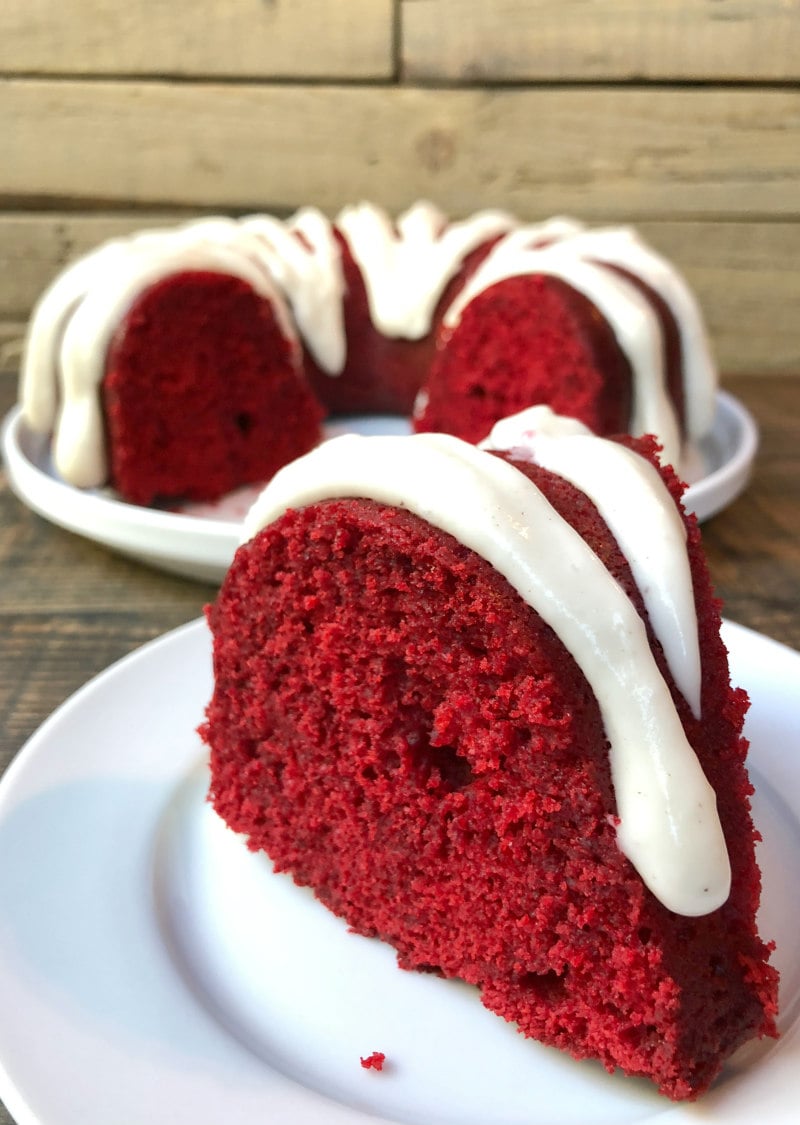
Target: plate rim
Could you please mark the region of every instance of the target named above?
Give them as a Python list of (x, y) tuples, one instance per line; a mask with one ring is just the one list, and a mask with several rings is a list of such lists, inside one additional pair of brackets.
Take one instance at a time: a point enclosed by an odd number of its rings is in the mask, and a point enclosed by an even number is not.
[(717, 469), (688, 488), (683, 500), (688, 510), (694, 512), (700, 522), (709, 519), (729, 505), (744, 491), (750, 479), (758, 450), (760, 438), (759, 428), (751, 412), (737, 397), (727, 391), (719, 390), (716, 397), (715, 423), (728, 424), (737, 428), (738, 443), (733, 454)]
[[(78, 712), (88, 704), (93, 694), (137, 664), (146, 663), (154, 651), (160, 648), (164, 657), (170, 646), (203, 645), (203, 656), (210, 653), (210, 638), (204, 618), (198, 617), (143, 644), (88, 680), (58, 706), (26, 741), (0, 780), (0, 826), (13, 802), (19, 785), (25, 788), (26, 773), (38, 771), (41, 759), (53, 755), (57, 749), (52, 738), (61, 723), (72, 711)], [(748, 656), (750, 661), (768, 651), (778, 660), (789, 661), (792, 674), (800, 675), (800, 654), (783, 643), (747, 627), (724, 618), (723, 623), (723, 640), (729, 649), (756, 645), (757, 652)], [(37, 1118), (0, 1056), (0, 1096), (21, 1125), (60, 1125), (60, 1118)], [(323, 1099), (326, 1109), (322, 1117), (310, 1115), (309, 1120), (334, 1123), (339, 1125), (371, 1122), (378, 1125), (386, 1119), (378, 1115), (367, 1114), (353, 1106), (346, 1106)], [(781, 1057), (784, 1061), (787, 1053), (795, 1057), (800, 1047), (797, 1022), (787, 1029), (783, 1043), (773, 1050), (771, 1058)], [(695, 1118), (685, 1106), (664, 1104), (665, 1121), (687, 1123)], [(164, 784), (173, 784), (185, 776), (184, 753), (165, 777)], [(314, 1106), (319, 1107), (314, 1091), (303, 1088)], [(716, 1120), (711, 1110), (705, 1117), (710, 1122)], [(736, 1114), (736, 1121), (740, 1123), (750, 1120)], [(276, 1085), (276, 1095), (281, 1091), (282, 1083)], [(780, 1108), (779, 1100), (772, 1108)]]
[[(239, 544), (242, 526), (239, 521), (206, 518), (133, 505), (97, 490), (78, 490), (43, 469), (26, 454), (26, 442), (36, 441), (46, 448), (50, 439), (27, 430), (19, 404), (8, 412), (2, 426), (2, 449), (8, 472), (9, 483), (20, 501), (44, 518), (62, 528), (159, 569), (202, 581), (220, 582)], [(759, 430), (751, 413), (737, 397), (721, 389), (716, 394), (714, 433), (717, 426), (735, 434), (735, 451), (719, 467), (687, 488), (684, 504), (704, 522), (732, 503), (744, 490), (750, 478), (759, 443)]]

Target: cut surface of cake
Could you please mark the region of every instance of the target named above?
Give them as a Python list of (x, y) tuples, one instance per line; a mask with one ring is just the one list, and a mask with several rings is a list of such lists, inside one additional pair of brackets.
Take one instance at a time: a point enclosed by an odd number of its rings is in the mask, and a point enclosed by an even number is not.
[[(538, 402), (578, 418), (597, 432), (655, 433), (672, 463), (710, 429), (717, 379), (699, 309), (681, 275), (628, 228), (589, 229), (565, 217), (527, 226), (504, 212), (486, 210), (456, 222), (423, 201), (392, 220), (381, 208), (366, 203), (345, 208), (332, 220), (308, 206), (285, 221), (266, 215), (208, 218), (165, 230), (144, 231), (104, 244), (68, 267), (45, 292), (31, 315), (23, 361), (20, 398), (24, 420), (36, 432), (52, 434), (54, 465), (65, 481), (80, 488), (109, 484), (132, 502), (217, 498), (221, 488), (267, 480), (277, 468), (319, 442), (322, 414), (412, 414), (415, 429), (449, 432), (477, 442), (499, 418)], [(128, 437), (142, 432), (141, 447)]]
[(109, 345), (101, 393), (107, 438), (109, 478), (118, 492), (133, 502), (148, 505), (160, 501), (214, 500), (245, 484), (268, 481), (280, 467), (319, 444), (322, 412), (307, 385), (294, 369), (292, 345), (276, 323), (272, 305), (241, 279), (217, 273), (185, 272), (156, 283), (137, 298)]
[(359, 932), (393, 944), (401, 967), (461, 979), (477, 987), (484, 1004), (533, 1039), (652, 1081), (670, 1099), (693, 1099), (706, 1090), (733, 1051), (751, 1037), (776, 1035), (777, 975), (754, 922), (760, 894), (742, 729), (747, 697), (732, 686), (697, 525), (680, 512), (678, 479), (659, 465), (652, 440), (598, 439), (583, 426), (539, 407), (497, 425), (484, 450), (447, 435), (335, 439), (280, 471), (250, 511), (245, 537), (208, 617), (214, 640), (215, 690), (201, 731), (210, 749), (211, 800), (225, 822)]
[(541, 228), (522, 227), (498, 240), (445, 313), (433, 365), (414, 412), (417, 431), (446, 431), (471, 441), (481, 440), (495, 422), (538, 402), (579, 419), (597, 433), (656, 433), (669, 463), (679, 464), (685, 439), (700, 440), (712, 425), (714, 368), (701, 314), (693, 295), (681, 275), (628, 227), (553, 232), (545, 225)]

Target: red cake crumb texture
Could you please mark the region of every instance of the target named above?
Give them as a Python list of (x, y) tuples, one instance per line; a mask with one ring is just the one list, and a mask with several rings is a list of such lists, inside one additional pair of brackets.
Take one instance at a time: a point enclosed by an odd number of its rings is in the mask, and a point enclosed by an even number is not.
[(386, 1057), (384, 1053), (375, 1051), (368, 1056), (360, 1058), (361, 1066), (365, 1069), (373, 1069), (377, 1071), (382, 1071), (383, 1069)]
[(159, 501), (216, 499), (243, 484), (267, 481), (284, 464), (312, 448), (319, 441), (322, 410), (304, 382), (296, 376), (292, 349), (277, 327), (270, 303), (239, 278), (204, 272), (177, 274), (149, 288), (137, 299), (112, 340), (107, 359), (103, 398), (110, 456), (110, 482), (125, 498), (145, 506)]
[(440, 341), (426, 386), (425, 406), (416, 413), (415, 428), (418, 432), (448, 432), (473, 443), (483, 440), (498, 419), (514, 414), (534, 403), (546, 403), (558, 414), (574, 416), (599, 434), (624, 432), (630, 416), (632, 378), (630, 366), (609, 325), (586, 298), (559, 279), (542, 275), (533, 277), (514, 277), (485, 291), (467, 306), (455, 331), (441, 330)]
[[(210, 748), (212, 805), (226, 822), (345, 921), (355, 931), (393, 944), (402, 969), (433, 972), (475, 985), (484, 1004), (532, 1039), (650, 1080), (670, 1099), (694, 1099), (708, 1088), (731, 1053), (752, 1036), (776, 1036), (777, 975), (754, 925), (760, 892), (742, 726), (748, 698), (731, 687), (719, 619), (695, 519), (686, 522), (702, 653), (702, 719), (696, 719), (673, 683), (657, 642), (650, 641), (689, 740), (714, 791), (732, 866), (732, 891), (723, 906), (699, 918), (673, 914), (654, 897), (617, 845), (608, 745), (597, 703), (576, 663), (554, 634), (490, 564), (449, 535), (407, 511), (364, 499), (325, 500), (285, 514), (240, 548), (208, 618), (214, 638), (215, 688), (202, 732)], [(646, 619), (645, 607), (625, 559), (593, 504), (570, 484), (533, 464), (512, 461), (591, 545)], [(629, 443), (656, 462), (652, 441)], [(673, 473), (664, 473), (676, 500), (681, 489)]]
[[(140, 232), (102, 245), (60, 273), (38, 302), (31, 319), (23, 361), (21, 404), (26, 425), (52, 437), (55, 469), (68, 483), (79, 488), (110, 485), (126, 500), (143, 505), (215, 500), (238, 486), (267, 481), (278, 468), (320, 442), (324, 415), (400, 413), (419, 431), (449, 432), (473, 442), (483, 439), (497, 420), (535, 403), (546, 403), (604, 434), (629, 430), (655, 432), (676, 464), (685, 439), (699, 440), (712, 424), (716, 374), (702, 323), (689, 295), (673, 308), (675, 288), (686, 287), (679, 274), (627, 228), (588, 231), (572, 220), (557, 219), (529, 226), (499, 212), (482, 212), (453, 223), (430, 204), (418, 203), (394, 221), (371, 204), (344, 209), (334, 221), (307, 207), (285, 223), (266, 215), (209, 219), (158, 232)], [(599, 291), (615, 285), (644, 304), (638, 312), (598, 298)], [(593, 283), (583, 292), (568, 268), (576, 262), (594, 274)], [(469, 288), (469, 298), (459, 316), (450, 315)], [(652, 396), (660, 404), (652, 414), (641, 404)], [(492, 265), (499, 260), (509, 268), (502, 277)], [(545, 261), (538, 252), (558, 251)]]

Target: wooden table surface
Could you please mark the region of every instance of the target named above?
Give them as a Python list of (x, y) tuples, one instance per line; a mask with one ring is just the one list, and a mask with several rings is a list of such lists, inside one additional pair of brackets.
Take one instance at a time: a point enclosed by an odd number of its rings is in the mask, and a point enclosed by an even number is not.
[[(90, 677), (146, 641), (198, 616), (215, 591), (211, 586), (161, 574), (48, 524), (21, 504), (10, 491), (3, 472), (0, 485), (0, 775), (39, 724)], [(736, 377), (723, 385), (749, 408), (760, 427), (761, 443), (752, 481), (743, 497), (704, 525), (703, 534), (713, 576), (728, 617), (800, 650), (800, 378)], [(0, 414), (4, 415), (14, 402), (14, 380), (0, 376)], [(0, 1125), (9, 1125), (11, 1119), (0, 1104)]]

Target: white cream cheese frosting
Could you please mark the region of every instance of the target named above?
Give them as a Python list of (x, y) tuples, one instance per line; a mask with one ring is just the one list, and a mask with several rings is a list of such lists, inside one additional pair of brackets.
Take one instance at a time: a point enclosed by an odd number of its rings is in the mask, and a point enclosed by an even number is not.
[(622, 445), (597, 437), (579, 421), (556, 416), (548, 407), (536, 406), (499, 421), (480, 448), (509, 452), (515, 459), (536, 463), (573, 484), (593, 501), (629, 564), (646, 607), (653, 631), (661, 644), (672, 677), (698, 720), (701, 716), (701, 664), (693, 588), (686, 545), (686, 526), (659, 473), (649, 461)]
[(373, 323), (385, 336), (419, 340), (431, 330), (434, 312), (447, 284), (457, 272), (467, 255), (483, 243), (513, 228), (517, 223), (511, 216), (499, 211), (480, 211), (465, 221), (451, 222), (432, 204), (423, 201), (414, 205), (393, 222), (383, 210), (365, 203), (343, 209), (334, 222), (345, 237), (364, 279)]
[[(584, 674), (598, 701), (610, 747), (610, 764), (619, 821), (618, 844), (652, 892), (672, 911), (692, 917), (712, 912), (727, 899), (730, 889), (730, 867), (714, 794), (687, 739), (667, 685), (653, 657), (642, 620), (624, 591), (589, 547), (524, 474), (504, 460), (448, 435), (423, 434), (410, 437), (339, 437), (281, 469), (254, 504), (245, 522), (245, 541), (290, 509), (337, 497), (363, 497), (406, 509), (453, 535), (492, 564), (555, 631)], [(658, 629), (667, 630), (670, 616), (682, 618), (691, 593), (676, 593)], [(639, 582), (647, 564), (640, 558), (633, 567)], [(685, 568), (673, 579), (680, 585), (687, 581)], [(553, 425), (547, 440), (558, 441)], [(630, 540), (626, 549), (638, 552)]]
[(268, 270), (288, 301), (300, 335), (319, 367), (330, 376), (340, 375), (346, 363), (346, 345), (343, 310), (345, 288), (340, 252), (330, 221), (317, 209), (309, 207), (302, 209), (286, 222), (264, 215), (253, 215), (241, 221), (239, 228), (242, 235), (254, 237), (253, 252)]
[(700, 309), (695, 297), (685, 280), (672, 264), (643, 241), (632, 227), (609, 227), (578, 231), (571, 243), (571, 250), (588, 259), (627, 269), (644, 282), (661, 297), (673, 315), (677, 326), (680, 342), (687, 433), (690, 438), (698, 440), (710, 429), (713, 421), (715, 395), (718, 383), (718, 374)]

